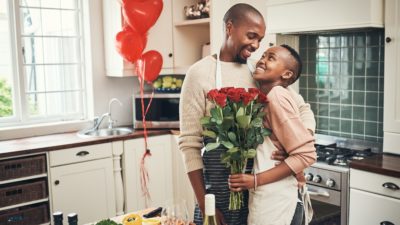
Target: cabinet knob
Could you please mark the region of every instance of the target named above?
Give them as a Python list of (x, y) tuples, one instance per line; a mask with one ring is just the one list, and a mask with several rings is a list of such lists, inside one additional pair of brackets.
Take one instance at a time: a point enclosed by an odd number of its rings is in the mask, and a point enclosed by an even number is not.
[(59, 180), (55, 180), (54, 183), (55, 185), (59, 185), (60, 181)]
[(174, 54), (170, 53), (169, 52), (168, 57), (172, 57), (173, 55)]
[(396, 184), (389, 182), (387, 182), (382, 185), (384, 188), (390, 189), (396, 191), (394, 190), (398, 190), (400, 189), (399, 186), (396, 185)]
[(270, 42), (269, 44), (269, 48), (270, 47), (274, 46), (274, 43)]
[(396, 225), (393, 223), (388, 221), (384, 221), (379, 224), (381, 225)]
[(385, 39), (386, 43), (389, 43), (393, 40), (389, 37), (386, 37)]

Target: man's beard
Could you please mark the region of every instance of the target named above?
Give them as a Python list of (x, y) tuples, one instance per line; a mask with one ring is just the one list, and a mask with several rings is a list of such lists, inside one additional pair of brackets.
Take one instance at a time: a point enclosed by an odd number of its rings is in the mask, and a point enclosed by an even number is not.
[(235, 60), (235, 62), (237, 62), (241, 64), (246, 64), (247, 63), (247, 59), (244, 59), (242, 58), (238, 55), (236, 55)]

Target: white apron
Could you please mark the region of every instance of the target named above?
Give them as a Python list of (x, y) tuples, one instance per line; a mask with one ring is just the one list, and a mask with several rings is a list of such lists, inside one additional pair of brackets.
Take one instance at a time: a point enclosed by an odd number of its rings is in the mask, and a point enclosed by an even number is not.
[[(256, 190), (250, 189), (248, 225), (290, 225), (294, 215), (298, 200), (298, 182), (294, 176), (289, 176), (276, 182), (265, 185), (258, 186)], [(254, 163), (254, 172), (259, 173), (275, 167), (275, 161), (270, 158), (272, 153), (276, 148), (268, 136), (266, 137), (263, 144), (258, 146), (257, 153)]]

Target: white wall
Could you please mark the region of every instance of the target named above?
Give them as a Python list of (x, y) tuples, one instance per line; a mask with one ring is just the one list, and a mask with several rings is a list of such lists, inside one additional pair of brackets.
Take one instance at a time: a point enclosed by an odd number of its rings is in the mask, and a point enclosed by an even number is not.
[(92, 61), (91, 69), (93, 74), (92, 81), (93, 87), (92, 91), (93, 95), (93, 112), (89, 112), (89, 118), (93, 116), (99, 116), (108, 111), (108, 103), (111, 98), (118, 98), (123, 103), (122, 107), (114, 103), (112, 109), (113, 118), (118, 120), (116, 126), (125, 125), (132, 125), (132, 108), (131, 97), (134, 92), (134, 85), (138, 79), (136, 77), (114, 78), (105, 76), (103, 37), (102, 6), (102, 0), (88, 1), (90, 12), (90, 44), (89, 48), (91, 49)]

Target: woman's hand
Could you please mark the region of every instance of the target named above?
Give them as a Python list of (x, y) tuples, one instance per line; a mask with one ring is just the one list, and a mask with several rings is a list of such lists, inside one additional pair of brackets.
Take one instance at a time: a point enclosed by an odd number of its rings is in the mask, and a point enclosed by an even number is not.
[[(288, 153), (286, 151), (280, 150), (274, 150), (271, 155), (271, 158), (272, 160), (283, 161), (288, 157)], [(277, 162), (278, 165), (281, 162)]]
[(230, 174), (228, 181), (230, 190), (234, 192), (238, 192), (252, 188), (254, 188), (254, 175), (252, 174), (232, 174), (231, 176)]

